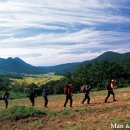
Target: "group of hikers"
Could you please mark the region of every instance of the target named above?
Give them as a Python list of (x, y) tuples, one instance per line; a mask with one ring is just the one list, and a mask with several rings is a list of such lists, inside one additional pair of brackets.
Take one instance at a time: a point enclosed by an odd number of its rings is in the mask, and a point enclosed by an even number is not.
[[(64, 103), (64, 105), (65, 109), (68, 102), (69, 99), (70, 101), (70, 107), (72, 107), (73, 100), (72, 97), (73, 96), (72, 93), (73, 84), (70, 81), (64, 88), (64, 94), (66, 95), (66, 99)], [(113, 95), (113, 101), (118, 101), (115, 98), (115, 94), (113, 90), (114, 87), (115, 89), (116, 84), (115, 86), (116, 81), (115, 80), (111, 80), (105, 85), (107, 90), (108, 90), (108, 94), (107, 97), (106, 97), (104, 102), (106, 103), (108, 99), (111, 96), (109, 95)], [(85, 104), (84, 103), (87, 99), (87, 104), (91, 103), (90, 102), (90, 96), (91, 86), (90, 84), (88, 85), (84, 85), (80, 87), (81, 91), (85, 93), (84, 99), (82, 100), (81, 104)], [(46, 107), (47, 109), (48, 101), (48, 93), (47, 89), (44, 89), (42, 93), (42, 95), (44, 99), (44, 107)], [(8, 108), (8, 104), (10, 99), (10, 95), (9, 92), (5, 92), (4, 97), (3, 97), (5, 101), (5, 108)], [(35, 105), (35, 100), (36, 96), (35, 92), (32, 92), (29, 96), (29, 100), (31, 101), (33, 108)]]
[[(117, 101), (115, 98), (115, 94), (113, 90), (115, 87), (116, 89), (116, 83), (115, 85), (116, 81), (115, 80), (112, 80), (108, 81), (108, 82), (105, 86), (108, 91), (108, 93), (107, 97), (106, 97), (104, 102), (107, 103), (107, 101), (111, 94), (112, 96), (113, 94), (113, 101)], [(73, 102), (72, 98), (73, 94), (72, 96), (72, 84), (71, 82), (68, 86), (68, 83), (64, 89), (64, 94), (66, 94), (66, 100), (64, 104), (64, 106), (65, 108), (68, 101), (69, 99), (70, 101), (70, 107), (72, 107), (72, 100)], [(85, 93), (84, 99), (82, 100), (81, 104), (85, 104), (84, 103), (87, 99), (87, 104), (91, 103), (90, 102), (90, 97), (91, 85), (89, 84), (90, 85), (85, 85), (81, 86), (81, 91)]]

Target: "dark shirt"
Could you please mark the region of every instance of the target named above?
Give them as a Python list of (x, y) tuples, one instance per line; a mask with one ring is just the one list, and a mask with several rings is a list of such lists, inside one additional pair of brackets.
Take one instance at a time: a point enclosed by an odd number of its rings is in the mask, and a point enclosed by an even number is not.
[(85, 85), (85, 93), (88, 94), (90, 93), (91, 88), (88, 84), (86, 87)]
[(30, 100), (34, 100), (36, 96), (35, 95), (34, 93), (31, 93), (29, 97)]
[(48, 92), (45, 90), (44, 90), (42, 95), (43, 97), (47, 97), (48, 96)]
[(10, 94), (8, 92), (4, 94), (4, 100), (9, 100), (10, 96)]

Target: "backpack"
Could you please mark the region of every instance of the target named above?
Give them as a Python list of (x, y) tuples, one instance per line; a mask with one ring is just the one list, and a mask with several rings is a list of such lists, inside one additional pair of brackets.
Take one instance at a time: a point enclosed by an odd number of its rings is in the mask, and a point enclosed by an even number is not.
[(85, 92), (86, 91), (88, 86), (84, 85), (82, 86), (80, 87), (82, 88), (80, 88), (82, 92)]
[(83, 92), (85, 91), (85, 86), (81, 86), (80, 90)]
[(68, 88), (66, 87), (64, 87), (64, 94), (68, 94)]
[(66, 86), (64, 89), (64, 94), (69, 95), (71, 95), (71, 90), (70, 86)]
[(111, 88), (111, 84), (109, 83), (108, 82), (105, 86), (107, 90), (110, 90)]

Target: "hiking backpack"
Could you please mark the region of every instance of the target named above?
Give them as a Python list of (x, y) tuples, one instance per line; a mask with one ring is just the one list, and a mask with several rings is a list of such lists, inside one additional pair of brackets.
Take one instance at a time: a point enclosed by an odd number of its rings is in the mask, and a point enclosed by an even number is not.
[(110, 83), (106, 83), (105, 86), (107, 90), (110, 90), (111, 88), (111, 84)]
[(64, 94), (68, 94), (68, 88), (66, 87), (64, 87)]
[(84, 86), (80, 86), (82, 87), (80, 88), (82, 92), (85, 92), (87, 87), (86, 85), (82, 85)]

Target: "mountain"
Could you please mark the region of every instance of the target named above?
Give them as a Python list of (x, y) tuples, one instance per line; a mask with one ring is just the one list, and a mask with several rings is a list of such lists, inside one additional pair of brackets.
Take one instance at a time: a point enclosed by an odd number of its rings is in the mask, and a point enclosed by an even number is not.
[[(125, 62), (130, 64), (130, 52), (122, 54), (110, 51), (109, 51), (107, 52), (106, 52), (102, 54), (96, 58), (91, 60), (82, 62), (72, 63), (63, 64), (49, 67), (46, 67), (46, 70), (48, 72), (54, 72), (58, 74), (64, 74), (66, 72), (71, 72), (75, 70), (79, 67), (84, 64), (88, 64), (90, 63), (102, 61), (115, 62)], [(45, 68), (45, 67), (41, 67), (44, 68)]]
[(28, 64), (19, 58), (17, 57), (13, 59), (13, 58), (10, 57), (6, 59), (0, 58), (0, 73), (29, 73), (27, 74), (32, 73), (45, 73), (45, 71), (44, 70), (39, 68), (40, 67), (31, 66), (33, 65)]
[(127, 62), (125, 61), (130, 60), (130, 52), (122, 54), (110, 51), (106, 52), (102, 54), (98, 57), (92, 60), (92, 61), (96, 62), (94, 61), (103, 61), (116, 62)]
[(39, 67), (45, 69), (47, 73), (48, 72), (49, 73), (50, 72), (54, 72), (54, 73), (62, 75), (67, 72), (71, 72), (75, 70), (77, 68), (78, 68), (81, 63), (79, 62), (80, 63), (76, 62), (78, 63), (70, 63), (53, 66), (47, 67)]
[(50, 66), (48, 67), (44, 66), (36, 67), (29, 64), (25, 62), (19, 58), (18, 57), (14, 58), (9, 57), (9, 58), (6, 59), (0, 58), (0, 73), (20, 73), (33, 74), (37, 74), (53, 72), (58, 74), (62, 74), (61, 75), (65, 73), (66, 72), (71, 72), (78, 68), (79, 66), (80, 68), (80, 65), (96, 62), (100, 61), (117, 62), (123, 62), (128, 64), (129, 66), (130, 64), (130, 52), (122, 54), (114, 52), (108, 51), (110, 52), (106, 52), (102, 54), (96, 58), (92, 60), (82, 62), (72, 63), (63, 64), (54, 66)]

